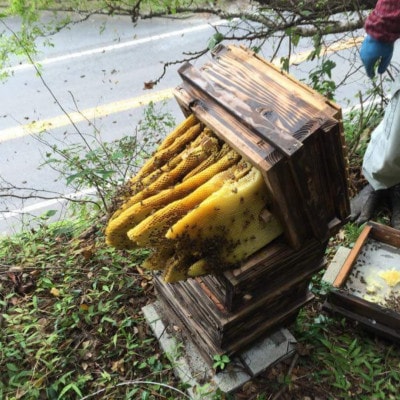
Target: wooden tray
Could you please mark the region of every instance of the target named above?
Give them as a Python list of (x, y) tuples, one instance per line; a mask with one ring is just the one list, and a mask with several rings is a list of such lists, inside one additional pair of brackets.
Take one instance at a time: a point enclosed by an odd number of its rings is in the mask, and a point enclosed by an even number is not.
[(328, 310), (357, 321), (366, 328), (383, 337), (400, 342), (400, 231), (374, 222), (369, 222), (363, 230), (339, 272), (333, 284), (334, 288), (330, 293), (324, 306)]

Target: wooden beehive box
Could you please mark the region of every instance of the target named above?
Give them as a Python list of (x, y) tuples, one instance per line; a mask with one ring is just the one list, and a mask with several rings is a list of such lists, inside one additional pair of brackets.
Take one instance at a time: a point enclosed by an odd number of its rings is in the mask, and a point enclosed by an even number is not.
[(227, 47), (219, 46), (213, 53), (213, 60), (199, 69), (187, 64), (180, 68), (179, 73), (183, 82), (175, 91), (175, 97), (186, 115), (193, 113), (217, 135), (262, 171), (273, 204), (272, 211), (283, 223), (286, 239), (293, 248), (300, 248), (313, 237), (324, 242), (342, 226), (349, 214), (348, 185), (347, 169), (340, 108), (309, 88), (264, 60), (250, 50), (233, 46)]
[(347, 221), (349, 210), (347, 171), (340, 108), (247, 49), (233, 46), (225, 47), (220, 46), (213, 53), (212, 61), (198, 70), (188, 63), (178, 70), (183, 82), (175, 91), (175, 96), (185, 115), (194, 113), (199, 120), (261, 171), (267, 186), (272, 205), (271, 211), (280, 219), (285, 233), (235, 269), (174, 284), (165, 284), (160, 276), (155, 276), (154, 283), (169, 319), (182, 326), (211, 364), (213, 355), (225, 353), (234, 354), (269, 332), (294, 320), (300, 310), (312, 297), (307, 289), (313, 274), (325, 267), (324, 255), (328, 239)]
[(237, 269), (225, 271), (219, 275), (209, 275), (173, 284), (166, 284), (159, 275), (154, 277), (154, 285), (170, 321), (184, 329), (188, 337), (192, 339), (206, 360), (212, 363), (214, 354), (235, 354), (246, 348), (262, 336), (293, 321), (302, 307), (313, 298), (308, 289), (311, 277), (326, 266), (324, 255), (327, 243), (321, 243), (313, 239), (300, 250), (291, 249), (281, 237), (252, 256)]
[[(367, 329), (381, 336), (400, 343), (400, 231), (374, 222), (369, 222), (364, 228), (354, 246), (340, 270), (333, 284), (334, 288), (330, 293), (324, 307), (328, 310), (356, 321)], [(385, 279), (388, 272), (399, 279), (391, 279), (389, 285)]]
[(249, 303), (247, 307), (237, 312), (229, 312), (209, 293), (203, 291), (202, 282), (200, 278), (174, 284), (165, 285), (157, 275), (155, 279), (155, 286), (164, 304), (164, 309), (170, 320), (175, 324), (182, 327), (188, 338), (192, 340), (208, 362), (212, 364), (214, 354), (236, 354), (248, 347), (258, 339), (281, 326), (291, 323), (296, 317), (300, 308), (313, 298), (307, 290), (308, 280), (289, 281), (277, 290), (269, 292), (257, 301)]
[(274, 292), (289, 282), (299, 280), (303, 281), (308, 279), (323, 267), (326, 246), (326, 242), (322, 243), (314, 239), (310, 241), (298, 250), (291, 248), (283, 238), (279, 238), (272, 243), (259, 251), (235, 269), (228, 270), (219, 275), (209, 275), (202, 277), (203, 290), (213, 294), (220, 304), (223, 304), (225, 311), (235, 312), (257, 301), (268, 293)]

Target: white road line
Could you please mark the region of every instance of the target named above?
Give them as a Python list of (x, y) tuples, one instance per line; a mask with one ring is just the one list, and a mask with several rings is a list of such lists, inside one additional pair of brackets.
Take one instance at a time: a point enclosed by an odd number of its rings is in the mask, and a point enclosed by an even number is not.
[[(75, 59), (116, 50), (139, 45), (155, 41), (166, 39), (177, 36), (181, 36), (187, 34), (203, 30), (226, 23), (228, 21), (222, 20), (211, 23), (200, 25), (175, 31), (147, 37), (140, 39), (136, 39), (116, 44), (106, 46), (83, 51), (68, 54), (56, 57), (47, 58), (42, 60), (37, 60), (36, 63), (42, 65), (46, 65), (63, 61)], [(5, 68), (4, 71), (9, 72), (23, 70), (33, 68), (33, 65), (29, 63), (25, 63), (12, 67)]]
[(0, 213), (0, 220), (6, 220), (13, 217), (19, 216), (22, 214), (30, 213), (44, 208), (53, 206), (64, 202), (68, 200), (83, 198), (82, 197), (95, 194), (95, 189), (86, 189), (79, 192), (64, 195), (63, 197), (53, 199), (39, 202), (29, 206), (3, 213)]

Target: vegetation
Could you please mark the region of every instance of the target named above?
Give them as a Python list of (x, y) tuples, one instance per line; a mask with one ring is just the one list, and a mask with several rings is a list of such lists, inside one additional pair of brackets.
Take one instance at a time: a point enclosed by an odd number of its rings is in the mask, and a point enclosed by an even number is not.
[[(46, 163), (57, 170), (75, 190), (88, 187), (96, 189), (97, 198), (73, 203), (72, 218), (55, 223), (49, 222), (50, 212), (39, 218), (24, 232), (0, 239), (0, 399), (185, 399), (185, 384), (175, 379), (172, 362), (160, 349), (143, 317), (141, 307), (155, 299), (151, 276), (140, 268), (146, 251), (117, 251), (105, 245), (103, 232), (105, 215), (116, 187), (135, 171), (174, 122), (168, 113), (152, 104), (146, 110), (133, 136), (111, 143), (103, 143), (96, 129), (91, 137), (81, 135), (81, 142), (65, 149), (49, 143)], [(289, 327), (298, 341), (297, 352), (293, 358), (275, 366), (247, 384), (236, 395), (226, 396), (221, 393), (212, 393), (213, 400), (234, 399), (397, 399), (400, 382), (400, 355), (397, 347), (364, 331), (353, 322), (328, 315), (321, 309), (329, 289), (321, 280), (321, 274), (316, 274), (311, 286), (316, 299), (302, 309), (295, 323)], [(333, 98), (338, 87), (332, 78), (334, 67), (324, 52), (322, 26), (330, 32), (335, 28), (326, 21), (337, 12), (348, 14), (346, 33), (362, 25), (363, 14), (357, 2), (337, 2), (333, 5), (325, 1), (281, 2), (271, 0), (258, 2), (247, 20), (259, 23), (257, 33), (249, 29), (242, 37), (215, 34), (208, 47), (230, 38), (247, 39), (256, 50), (267, 38), (280, 32), (290, 38), (287, 57), (281, 59), (283, 67), (290, 68), (290, 55), (301, 34), (313, 36), (316, 50), (309, 57), (320, 57), (318, 65), (310, 74), (310, 86)], [(41, 26), (38, 9), (64, 5), (68, 2), (14, 0), (7, 3), (2, 16), (19, 15), (26, 21), (21, 32), (9, 32), (3, 20), (1, 63), (8, 63), (10, 53), (34, 54), (35, 41), (39, 36), (48, 40), (50, 33), (70, 23), (71, 19), (56, 18), (53, 25)], [(352, 110), (345, 118), (345, 132), (349, 150), (350, 175), (353, 192), (363, 183), (359, 168), (369, 134), (382, 116), (382, 94), (378, 85), (371, 93), (360, 94), (360, 108)], [(165, 6), (168, 13), (202, 10), (195, 2), (163, 1), (155, 7), (154, 2), (138, 1), (133, 3), (108, 1), (76, 2), (71, 0), (68, 7), (78, 11), (81, 18), (89, 18), (94, 8), (83, 8), (84, 4), (95, 5), (95, 12), (129, 12), (133, 19), (165, 14)], [(349, 223), (330, 243), (326, 256), (331, 257), (339, 245), (351, 247), (361, 230)], [(215, 356), (214, 369), (228, 369), (230, 360), (223, 356)], [(208, 11), (224, 18), (236, 16), (233, 11), (227, 14), (217, 7), (209, 7)], [(196, 390), (200, 397), (209, 390), (206, 385)], [(145, 131), (148, 142), (137, 140)], [(0, 188), (7, 195), (12, 188)], [(368, 100), (373, 106), (364, 106)]]
[[(75, 207), (75, 218), (51, 224), (44, 215), (40, 220), (37, 228), (0, 240), (0, 371), (0, 397), (6, 399), (85, 399), (89, 398), (168, 399), (186, 398), (185, 385), (173, 376), (173, 362), (160, 350), (143, 317), (141, 307), (155, 299), (152, 284), (152, 276), (141, 269), (140, 265), (146, 255), (145, 251), (117, 251), (105, 245), (103, 233), (103, 206), (93, 209), (83, 203)], [(285, 398), (362, 399), (395, 399), (400, 381), (400, 354), (394, 345), (369, 335), (350, 321), (334, 318), (321, 310), (328, 289), (321, 281), (321, 273), (313, 278), (312, 289), (317, 298), (301, 311), (295, 323), (290, 328), (298, 341), (297, 352), (289, 364), (283, 362), (245, 385), (235, 396), (227, 397), (220, 393), (213, 393), (214, 399), (258, 399)], [(103, 154), (98, 160), (87, 162), (87, 155), (73, 161), (82, 168), (78, 182), (92, 183), (93, 171), (97, 170), (95, 162), (104, 163), (103, 155), (110, 156), (110, 166), (114, 154), (125, 147), (125, 141), (108, 145), (106, 153), (100, 144), (92, 154)], [(327, 256), (332, 255), (338, 245), (351, 246), (361, 230), (349, 224), (337, 237), (332, 239)], [(151, 126), (151, 121), (163, 121), (166, 128), (170, 123), (164, 112), (150, 105), (138, 130)], [(214, 369), (221, 370), (228, 368), (230, 360), (225, 356), (215, 356)], [(106, 193), (109, 179), (117, 181), (118, 171), (113, 171), (107, 179), (99, 179), (98, 183)], [(67, 173), (60, 158), (53, 160), (62, 174)], [(199, 396), (207, 391), (207, 386), (197, 388)], [(134, 154), (143, 154), (150, 149), (145, 146), (138, 153), (133, 150)], [(355, 139), (360, 131), (347, 132)], [(365, 130), (364, 122), (360, 121), (358, 126)], [(65, 166), (71, 161), (67, 156), (64, 160)], [(353, 120), (362, 116), (351, 114)]]

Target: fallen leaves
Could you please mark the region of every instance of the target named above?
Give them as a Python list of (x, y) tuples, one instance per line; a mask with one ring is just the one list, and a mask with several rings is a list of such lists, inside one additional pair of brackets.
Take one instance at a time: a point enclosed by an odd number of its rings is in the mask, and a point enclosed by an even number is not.
[(60, 296), (60, 292), (57, 288), (53, 287), (52, 287), (50, 291), (50, 295), (51, 294), (56, 297), (59, 297)]
[(35, 289), (36, 285), (34, 279), (35, 275), (36, 275), (35, 271), (28, 273), (24, 272), (23, 268), (19, 266), (10, 266), (7, 270), (6, 275), (11, 282), (12, 282), (14, 291), (18, 294), (22, 296), (29, 294)]
[(125, 372), (124, 359), (122, 359), (112, 362), (111, 370), (114, 372), (121, 372), (121, 373)]

